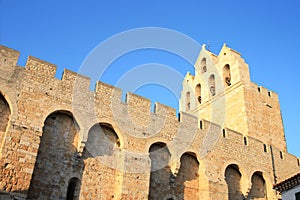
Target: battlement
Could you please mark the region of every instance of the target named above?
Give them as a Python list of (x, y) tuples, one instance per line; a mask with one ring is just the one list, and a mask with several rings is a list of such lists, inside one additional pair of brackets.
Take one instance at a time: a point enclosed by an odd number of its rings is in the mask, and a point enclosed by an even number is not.
[[(152, 157), (150, 149), (153, 145), (167, 150), (171, 161), (166, 163), (168, 170), (180, 177), (180, 173), (191, 173), (191, 166), (195, 168), (196, 177), (184, 183), (195, 183), (195, 191), (202, 195), (205, 190), (212, 194), (211, 188), (223, 191), (220, 196), (212, 199), (226, 199), (227, 178), (226, 169), (232, 167), (242, 175), (242, 191), (245, 195), (250, 191), (252, 175), (258, 171), (266, 185), (268, 197), (275, 196), (271, 191), (272, 183), (283, 179), (300, 170), (299, 159), (286, 151), (278, 98), (277, 94), (256, 84), (239, 80), (226, 88), (223, 93), (206, 96), (215, 100), (199, 102), (199, 96), (206, 88), (200, 86), (197, 77), (188, 73), (184, 81), (190, 84), (183, 93), (185, 99), (186, 92), (190, 92), (190, 102), (197, 103), (201, 109), (195, 114), (181, 110), (177, 118), (175, 109), (157, 102), (151, 113), (151, 101), (147, 98), (127, 92), (125, 102), (122, 102), (122, 90), (111, 85), (98, 81), (94, 91), (90, 91), (90, 78), (69, 70), (64, 70), (61, 80), (55, 78), (56, 68), (54, 64), (29, 56), (24, 68), (17, 66), (19, 52), (0, 45), (1, 56), (0, 61), (0, 115), (7, 116), (0, 120), (0, 141), (0, 157), (5, 165), (0, 166), (0, 172), (8, 176), (3, 179), (11, 188), (0, 189), (8, 193), (20, 190), (26, 191), (39, 173), (35, 168), (35, 163), (44, 156), (52, 156), (59, 159), (48, 159), (47, 162), (57, 162), (57, 169), (42, 169), (42, 178), (51, 184), (52, 174), (56, 174), (67, 183), (61, 186), (66, 189), (73, 177), (78, 177), (84, 193), (95, 188), (98, 200), (108, 191), (93, 180), (119, 180), (118, 184), (104, 184), (111, 189), (109, 198), (113, 197), (117, 187), (133, 187), (131, 183), (139, 184), (137, 188), (126, 190), (140, 195), (137, 199), (147, 199), (150, 183)], [(231, 66), (238, 69), (234, 78), (244, 77), (242, 70), (246, 70), (247, 66), (238, 53), (224, 46), (222, 56), (211, 54), (213, 61), (223, 67), (223, 63), (219, 63), (219, 56), (237, 57), (240, 63), (227, 61)], [(126, 169), (134, 170), (138, 167), (140, 171), (116, 171), (109, 166), (115, 164), (122, 168), (125, 162)], [(212, 120), (217, 118), (220, 111), (225, 115), (220, 118), (226, 122), (222, 125)], [(97, 135), (102, 124), (104, 134), (108, 137), (109, 141)], [(84, 174), (75, 174), (79, 168), (88, 172)], [(206, 79), (214, 72), (207, 70)], [(37, 183), (37, 193), (43, 192)], [(11, 184), (13, 180), (17, 180), (19, 184)], [(214, 118), (210, 119), (209, 114), (215, 114)], [(159, 176), (159, 179), (172, 176)], [(65, 157), (62, 163), (60, 155)], [(80, 168), (80, 162), (86, 167)], [(217, 103), (211, 110), (213, 103)], [(141, 195), (139, 191), (146, 191)], [(114, 175), (122, 177), (117, 179)], [(59, 173), (53, 172), (58, 169)]]

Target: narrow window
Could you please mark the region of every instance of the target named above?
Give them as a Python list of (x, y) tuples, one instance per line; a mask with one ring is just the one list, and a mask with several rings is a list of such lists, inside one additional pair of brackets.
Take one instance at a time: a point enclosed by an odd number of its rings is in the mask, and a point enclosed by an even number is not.
[(226, 130), (224, 129), (222, 130), (223, 136), (223, 138), (226, 138)]
[(271, 97), (272, 97), (271, 91), (268, 91), (268, 96)]
[(189, 111), (190, 109), (190, 92), (187, 92), (186, 95), (186, 111)]
[(209, 89), (213, 97), (214, 96), (216, 95), (215, 79), (215, 78), (214, 74), (212, 74), (209, 79)]
[(280, 151), (280, 158), (283, 159), (284, 159), (284, 156), (282, 151)]
[(201, 73), (205, 73), (207, 70), (206, 62), (206, 58), (203, 58), (201, 61)]
[(200, 129), (203, 129), (203, 122), (204, 121), (200, 120), (199, 125)]
[(200, 83), (196, 85), (195, 92), (196, 96), (195, 94), (196, 98), (196, 103), (197, 101), (200, 105), (202, 101), (201, 94), (201, 84)]
[(300, 165), (300, 159), (298, 157), (297, 161), (299, 167)]
[(264, 152), (267, 152), (267, 145), (265, 144), (263, 144)]
[(230, 86), (231, 84), (231, 79), (230, 66), (231, 65), (227, 64), (223, 67), (223, 78), (225, 86)]
[(261, 92), (261, 88), (262, 87), (258, 86), (258, 92)]
[(244, 138), (244, 145), (248, 145), (248, 141), (246, 135)]

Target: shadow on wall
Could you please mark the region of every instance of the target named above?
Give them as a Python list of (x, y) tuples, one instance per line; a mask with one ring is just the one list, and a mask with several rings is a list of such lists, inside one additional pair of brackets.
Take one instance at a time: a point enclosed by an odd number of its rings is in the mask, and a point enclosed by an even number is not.
[(66, 111), (58, 111), (49, 115), (46, 119), (44, 125), (36, 162), (28, 193), (27, 199), (60, 199), (75, 200), (80, 198), (91, 199), (91, 195), (97, 199), (104, 199), (114, 196), (114, 184), (107, 184), (106, 179), (114, 180), (115, 177), (114, 156), (115, 149), (119, 147), (119, 140), (117, 135), (109, 124), (97, 124), (90, 129), (88, 137), (82, 156), (79, 155), (77, 148), (79, 138), (78, 134), (79, 128), (72, 114)]
[(77, 150), (79, 128), (71, 113), (66, 111), (58, 111), (51, 114), (46, 118), (43, 129), (37, 157), (28, 193), (27, 199), (65, 199), (69, 200), (78, 199), (82, 174), (84, 168), (84, 164)]
[(181, 163), (179, 171), (177, 177), (174, 176), (171, 171), (169, 166), (168, 166), (171, 155), (165, 143), (155, 143), (151, 145), (149, 150), (151, 161), (150, 187), (149, 190), (149, 199), (162, 199), (166, 200), (187, 199), (199, 199), (199, 177), (198, 172), (199, 168), (199, 164), (194, 154), (190, 153), (185, 153), (181, 156), (180, 163)]

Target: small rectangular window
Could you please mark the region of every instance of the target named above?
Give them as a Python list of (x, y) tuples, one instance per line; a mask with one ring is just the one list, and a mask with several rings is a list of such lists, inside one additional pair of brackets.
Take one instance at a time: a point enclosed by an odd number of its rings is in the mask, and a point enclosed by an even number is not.
[(268, 96), (271, 97), (272, 97), (272, 95), (271, 91), (268, 91)]
[(203, 122), (204, 121), (200, 120), (199, 125), (200, 129), (203, 129)]
[(248, 145), (248, 142), (247, 137), (244, 137), (244, 145)]
[(258, 92), (261, 92), (261, 88), (262, 87), (258, 86)]
[(263, 144), (264, 152), (267, 152), (267, 145), (265, 144)]
[(280, 158), (283, 159), (284, 159), (284, 156), (282, 151), (280, 151)]
[(226, 130), (224, 129), (222, 130), (223, 136), (223, 138), (226, 138)]
[(299, 167), (300, 165), (300, 159), (298, 157), (297, 161)]

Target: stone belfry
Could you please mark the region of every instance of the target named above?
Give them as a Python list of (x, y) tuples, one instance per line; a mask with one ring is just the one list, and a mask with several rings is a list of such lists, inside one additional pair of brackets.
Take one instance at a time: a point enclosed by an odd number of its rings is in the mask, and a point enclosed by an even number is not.
[(262, 141), (268, 145), (274, 146), (286, 152), (286, 144), (279, 102), (277, 94), (252, 82), (251, 83), (248, 65), (238, 52), (228, 47), (224, 44), (218, 56), (208, 50), (204, 44), (197, 59), (194, 66), (195, 70), (195, 76), (188, 72), (182, 82), (183, 86), (180, 102), (180, 111), (186, 112), (199, 118), (199, 124), (201, 124), (201, 120), (209, 121), (217, 124), (225, 128), (242, 133), (245, 138), (245, 143), (247, 143), (247, 137), (250, 136)]

